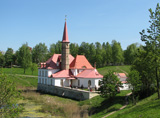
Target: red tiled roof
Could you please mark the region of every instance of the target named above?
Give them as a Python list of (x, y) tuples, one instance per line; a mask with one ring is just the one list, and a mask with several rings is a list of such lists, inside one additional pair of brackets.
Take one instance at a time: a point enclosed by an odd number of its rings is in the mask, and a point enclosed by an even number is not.
[(70, 78), (72, 76), (72, 72), (69, 70), (62, 70), (54, 74), (52, 74), (52, 78)]
[[(60, 67), (61, 63), (60, 62), (61, 58), (61, 54), (55, 54), (45, 62), (47, 66), (47, 69), (60, 69), (61, 65)], [(75, 58), (71, 55), (69, 55), (69, 64), (71, 64), (71, 63), (74, 59)], [(59, 62), (59, 66), (57, 66), (57, 62)]]
[(121, 83), (129, 83), (126, 81), (121, 81)]
[(67, 25), (65, 21), (65, 24), (64, 29), (62, 42), (69, 42), (68, 34), (67, 29)]
[(83, 71), (76, 76), (76, 77), (81, 78), (103, 78), (103, 76), (102, 75), (98, 73), (99, 72), (94, 69), (87, 69)]
[(93, 69), (93, 68), (84, 55), (77, 55), (76, 57), (70, 65), (70, 68), (73, 69)]
[(127, 76), (126, 77), (125, 73), (118, 73), (118, 76), (121, 78), (126, 78)]

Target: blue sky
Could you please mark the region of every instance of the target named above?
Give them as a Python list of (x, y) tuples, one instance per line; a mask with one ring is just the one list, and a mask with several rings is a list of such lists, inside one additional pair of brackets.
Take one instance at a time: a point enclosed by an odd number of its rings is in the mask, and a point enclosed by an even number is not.
[(56, 43), (58, 40), (62, 40), (63, 30), (64, 29), (65, 15), (67, 15), (67, 24), (69, 39), (71, 43), (76, 43), (81, 44), (83, 41), (91, 43), (100, 42), (100, 43), (107, 42), (111, 43), (113, 39), (120, 42), (123, 49), (125, 50), (129, 44), (139, 42), (137, 43), (143, 44), (140, 39), (140, 35), (139, 32), (149, 27), (149, 13), (148, 9), (152, 8), (154, 11), (159, 0), (0, 0), (0, 50), (5, 51), (9, 48), (13, 48), (15, 52), (23, 44), (27, 42), (30, 47), (33, 47), (37, 44), (41, 42), (46, 44), (48, 49), (52, 43)]

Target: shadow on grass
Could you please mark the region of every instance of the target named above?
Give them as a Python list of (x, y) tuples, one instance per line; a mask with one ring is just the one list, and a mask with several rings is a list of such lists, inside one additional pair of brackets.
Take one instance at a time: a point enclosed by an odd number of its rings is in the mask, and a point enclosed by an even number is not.
[(121, 108), (124, 104), (125, 106), (125, 96), (117, 96), (113, 99), (114, 98), (110, 99), (104, 99), (101, 103), (101, 104), (95, 107), (91, 107), (89, 110), (89, 116), (94, 115), (100, 113), (102, 115), (107, 114), (105, 113), (115, 111), (120, 109), (120, 106)]

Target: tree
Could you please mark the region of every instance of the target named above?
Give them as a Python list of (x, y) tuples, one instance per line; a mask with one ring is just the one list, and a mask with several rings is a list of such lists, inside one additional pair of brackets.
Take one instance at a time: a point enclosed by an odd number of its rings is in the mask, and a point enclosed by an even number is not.
[(4, 55), (0, 52), (0, 67), (3, 67), (5, 64), (5, 59)]
[(102, 66), (106, 66), (107, 62), (106, 60), (107, 60), (106, 56), (107, 58), (106, 53), (106, 45), (103, 41), (101, 52), (102, 58)]
[(41, 43), (37, 44), (33, 49), (32, 52), (32, 58), (33, 62), (38, 64), (38, 63), (46, 61), (46, 57), (48, 52), (47, 47), (45, 44), (46, 43)]
[(5, 58), (5, 65), (7, 66), (11, 66), (11, 64), (13, 60), (13, 49), (12, 48), (8, 48), (4, 56)]
[(124, 53), (125, 63), (130, 65), (131, 64), (132, 64), (136, 57), (137, 49), (138, 51), (137, 43), (135, 43), (130, 45), (127, 47), (127, 51), (126, 49)]
[(100, 86), (99, 90), (102, 97), (110, 98), (114, 98), (117, 93), (118, 86), (119, 88), (121, 85), (121, 83), (116, 75), (111, 71), (109, 71), (104, 77), (102, 80), (101, 82), (100, 80)]
[(95, 57), (96, 55), (96, 51), (95, 46), (92, 42), (89, 46), (89, 53), (90, 51), (89, 55), (89, 59), (88, 59), (91, 64), (94, 65), (96, 61)]
[(10, 117), (14, 117), (18, 116), (20, 109), (21, 108), (17, 105), (17, 101), (20, 96), (20, 93), (17, 91), (14, 83), (8, 80), (8, 78), (5, 74), (1, 73), (0, 74), (0, 117), (5, 118)]
[(61, 54), (62, 52), (62, 42), (60, 41), (58, 41), (55, 46), (55, 53), (57, 54)]
[(140, 91), (140, 90), (142, 86), (142, 82), (140, 78), (139, 72), (135, 70), (134, 70), (130, 71), (130, 72), (128, 76), (128, 80), (127, 78), (128, 83), (130, 83), (132, 88), (131, 91), (132, 89), (132, 100), (134, 105), (136, 105), (136, 102), (135, 95), (136, 97), (135, 93), (139, 91)]
[(160, 56), (160, 9), (159, 2), (156, 7), (155, 12), (152, 11), (152, 9), (149, 9), (150, 15), (150, 19), (149, 24), (150, 22), (150, 26), (147, 30), (147, 35), (143, 29), (141, 33), (140, 31), (141, 39), (141, 40), (145, 42), (146, 46), (145, 45), (145, 49), (147, 52), (151, 52), (154, 59), (153, 65), (155, 66), (153, 67), (155, 71), (154, 73), (156, 76), (155, 78), (157, 82), (157, 87), (158, 99), (160, 99), (159, 83), (159, 69), (158, 71), (160, 63), (159, 59), (160, 58), (159, 54)]
[(101, 67), (102, 65), (103, 58), (102, 53), (102, 45), (98, 42), (95, 43), (96, 53), (95, 58), (97, 66), (97, 67)]
[(131, 65), (131, 70), (135, 70), (138, 71), (141, 78), (140, 78), (142, 82), (142, 87), (139, 92), (138, 95), (139, 93), (139, 97), (144, 98), (149, 96), (153, 94), (154, 92), (155, 86), (154, 86), (156, 82), (155, 79), (155, 70), (154, 65), (155, 67), (154, 62), (154, 58), (152, 54), (152, 52), (148, 52), (144, 50), (139, 50), (136, 56), (136, 58), (132, 66)]
[(112, 62), (112, 47), (111, 46), (107, 41), (106, 46), (106, 61), (107, 65), (111, 64)]
[(116, 65), (122, 64), (124, 60), (123, 53), (123, 51), (121, 47), (120, 43), (114, 40), (112, 42), (112, 54), (113, 64)]
[(78, 55), (79, 48), (78, 44), (74, 43), (71, 43), (70, 46), (70, 53), (73, 57), (77, 57), (75, 56)]
[(47, 58), (50, 58), (54, 53), (55, 55), (55, 47), (56, 47), (55, 43), (54, 43), (50, 45), (49, 52), (47, 55)]
[(29, 48), (27, 43), (25, 44), (24, 44), (19, 48), (18, 55), (18, 60), (19, 64), (23, 67), (24, 71), (24, 75), (25, 74), (25, 70), (29, 67), (30, 67), (32, 61), (31, 57), (31, 53), (30, 48)]
[(78, 54), (83, 55), (85, 55), (88, 60), (90, 54), (89, 49), (89, 43), (82, 42), (79, 48)]
[(33, 76), (33, 73), (38, 67), (36, 63), (31, 63), (31, 68), (30, 66), (32, 73)]

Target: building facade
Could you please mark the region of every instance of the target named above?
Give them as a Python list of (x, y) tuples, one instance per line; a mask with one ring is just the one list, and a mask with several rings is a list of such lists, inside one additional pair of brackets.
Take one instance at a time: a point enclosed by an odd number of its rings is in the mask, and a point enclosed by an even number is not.
[(103, 77), (102, 75), (98, 73), (97, 69), (93, 67), (92, 66), (88, 61), (84, 55), (78, 55), (74, 58), (70, 53), (69, 55), (69, 41), (66, 22), (65, 22), (63, 35), (62, 44), (62, 54), (55, 54), (45, 62), (41, 63), (41, 66), (38, 70), (38, 83), (41, 84), (54, 86), (63, 87), (73, 87), (80, 88), (78, 87), (88, 88), (88, 87), (92, 88), (99, 87), (99, 82)]

